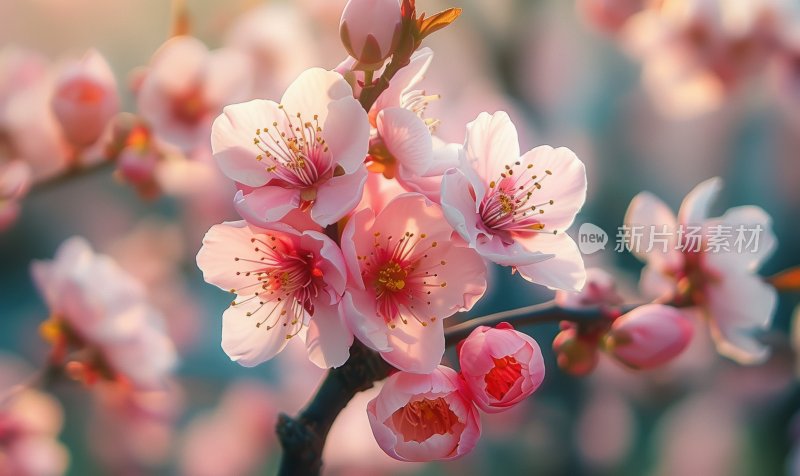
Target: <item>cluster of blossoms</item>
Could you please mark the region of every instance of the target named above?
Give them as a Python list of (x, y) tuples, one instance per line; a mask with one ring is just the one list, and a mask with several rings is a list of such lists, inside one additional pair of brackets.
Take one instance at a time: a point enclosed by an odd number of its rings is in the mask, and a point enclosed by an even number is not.
[[(577, 245), (567, 233), (587, 198), (586, 167), (570, 149), (541, 146), (522, 152), (517, 129), (506, 112), (480, 113), (465, 127), (463, 143), (449, 143), (436, 136), (437, 119), (426, 117), (430, 96), (420, 85), (435, 55), (421, 41), (459, 16), (455, 9), (418, 19), (414, 0), (349, 0), (341, 16), (340, 35), (349, 56), (333, 70), (298, 67), (298, 55), (275, 46), (274, 31), (296, 33), (290, 9), (266, 7), (236, 24), (223, 48), (211, 51), (194, 36), (174, 35), (131, 77), (138, 115), (120, 114), (115, 80), (105, 60), (96, 51), (52, 71), (36, 56), (10, 49), (0, 56), (0, 69), (14, 73), (0, 83), (0, 230), (13, 221), (29, 185), (63, 170), (113, 158), (119, 177), (145, 197), (215, 186), (212, 164), (233, 184), (232, 201), (240, 219), (216, 224), (207, 231), (196, 259), (206, 281), (235, 296), (222, 316), (222, 349), (232, 360), (249, 367), (265, 363), (293, 344), (321, 370), (345, 366), (354, 346), (363, 346), (393, 369), (365, 410), (376, 442), (389, 456), (402, 461), (451, 460), (473, 450), (481, 433), (480, 411), (495, 414), (515, 407), (541, 387), (546, 371), (539, 343), (507, 323), (477, 327), (457, 345), (459, 371), (441, 364), (450, 339), (444, 319), (471, 310), (487, 291), (488, 266), (504, 267), (529, 282), (557, 291), (553, 315), (566, 318), (552, 344), (560, 368), (576, 376), (591, 373), (603, 353), (628, 369), (641, 370), (663, 366), (685, 351), (694, 333), (693, 317), (702, 316), (721, 354), (742, 363), (761, 363), (769, 353), (757, 336), (771, 326), (777, 291), (755, 274), (776, 246), (769, 215), (758, 207), (744, 206), (710, 218), (710, 206), (721, 186), (718, 178), (701, 183), (687, 196), (677, 215), (649, 192), (635, 196), (624, 219), (626, 228), (641, 230), (636, 238), (652, 244), (659, 229), (665, 246), (644, 251), (630, 242), (626, 248), (646, 263), (640, 283), (646, 304), (626, 305), (611, 274), (585, 267)], [(178, 358), (166, 324), (140, 282), (109, 257), (96, 254), (83, 238), (70, 238), (51, 260), (32, 264), (33, 279), (51, 314), (40, 330), (53, 347), (48, 365), (98, 389), (100, 431), (134, 441), (158, 434), (165, 440), (181, 398), (170, 392), (169, 378)], [(708, 1), (584, 1), (580, 4), (609, 30), (648, 33), (646, 78), (670, 78), (671, 94), (702, 94), (704, 100), (729, 91), (754, 69), (766, 48), (774, 48), (778, 11), (774, 5), (754, 0), (732, 27), (728, 3)], [(236, 387), (215, 413), (201, 416), (190, 429), (183, 465), (189, 474), (216, 474), (220, 467), (257, 466), (274, 423), (270, 393), (257, 386)], [(57, 427), (40, 429), (13, 402), (0, 401), (0, 432), (3, 455), (41, 438), (58, 454)], [(712, 248), (716, 229), (746, 227), (761, 230), (759, 246), (750, 254)], [(278, 79), (266, 73), (274, 62), (287, 64), (293, 75)], [(120, 263), (139, 261), (134, 248), (123, 247)], [(229, 459), (209, 457), (219, 445), (229, 445)], [(167, 279), (155, 272), (145, 280), (154, 289)], [(236, 438), (222, 438), (222, 428), (237, 428)], [(116, 457), (125, 462), (138, 458), (120, 450)], [(34, 96), (35, 111), (21, 109)], [(693, 228), (692, 247), (682, 230)], [(260, 27), (267, 16), (275, 29)], [(148, 249), (137, 251), (159, 262)]]
[[(708, 311), (712, 331), (723, 353), (747, 362), (763, 357), (750, 332), (769, 323), (775, 298), (740, 296), (746, 303), (723, 298), (729, 289), (745, 286), (755, 294), (765, 287), (750, 273), (758, 263), (743, 262), (731, 253), (707, 258), (702, 251), (683, 255), (646, 254), (645, 284), (653, 284), (660, 274), (663, 293), (658, 301), (623, 314), (610, 276), (594, 273), (587, 287), (583, 260), (575, 243), (566, 233), (586, 199), (586, 175), (583, 163), (569, 149), (542, 146), (521, 154), (516, 129), (505, 112), (483, 113), (467, 125), (464, 144), (446, 144), (432, 133), (438, 121), (423, 117), (429, 96), (417, 88), (434, 54), (428, 49), (404, 50), (410, 15), (416, 15), (408, 2), (351, 0), (341, 17), (341, 36), (351, 56), (332, 71), (314, 68), (305, 71), (288, 87), (279, 102), (262, 99), (227, 106), (211, 127), (213, 157), (224, 174), (236, 183), (235, 206), (243, 220), (216, 225), (208, 231), (197, 259), (206, 281), (237, 295), (223, 315), (222, 346), (231, 359), (249, 367), (271, 359), (293, 340), (303, 341), (310, 360), (322, 368), (343, 366), (356, 339), (397, 369), (367, 408), (376, 441), (393, 458), (410, 461), (457, 458), (471, 450), (481, 430), (476, 407), (492, 413), (516, 404), (540, 386), (545, 372), (538, 343), (508, 326), (479, 327), (459, 346), (460, 373), (440, 365), (445, 349), (444, 319), (473, 307), (486, 291), (486, 261), (510, 268), (524, 279), (558, 290), (562, 308), (602, 307), (607, 318), (593, 323), (566, 323), (553, 344), (561, 367), (578, 375), (593, 369), (600, 348), (629, 368), (644, 369), (662, 365), (684, 351), (694, 331), (680, 306), (698, 306)], [(682, 224), (700, 224), (707, 229), (712, 221), (759, 224), (769, 231), (769, 219), (761, 211), (748, 206), (706, 223), (706, 209), (718, 182), (710, 180), (692, 193), (680, 216)], [(676, 223), (649, 194), (642, 194), (632, 204), (625, 224)], [(386, 59), (404, 54), (409, 58), (396, 72)], [(769, 232), (762, 256), (771, 250), (774, 239)]]
[(582, 0), (579, 5), (589, 22), (617, 36), (626, 50), (643, 63), (643, 83), (658, 107), (669, 115), (683, 117), (701, 114), (719, 108), (727, 97), (759, 72), (770, 69), (781, 94), (796, 102), (797, 96), (798, 28), (800, 24), (800, 10), (789, 0), (746, 0), (733, 2), (722, 0)]

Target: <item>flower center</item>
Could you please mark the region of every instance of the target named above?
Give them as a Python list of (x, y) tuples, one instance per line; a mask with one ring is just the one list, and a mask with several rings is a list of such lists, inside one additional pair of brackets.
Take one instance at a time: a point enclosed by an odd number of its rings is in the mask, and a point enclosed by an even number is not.
[(385, 237), (378, 231), (374, 236), (374, 242), (369, 254), (357, 257), (361, 263), (361, 274), (365, 283), (372, 285), (378, 306), (378, 312), (389, 326), (394, 328), (396, 319), (407, 325), (409, 315), (424, 326), (437, 319), (431, 308), (431, 294), (437, 288), (447, 287), (447, 283), (439, 277), (440, 268), (448, 265), (445, 260), (433, 258), (431, 254), (439, 245), (437, 241), (433, 241), (424, 233), (405, 232), (399, 240), (390, 235)]
[(323, 130), (319, 123), (319, 117), (315, 113), (311, 121), (305, 120), (299, 112), (292, 118), (281, 104), (278, 108), (284, 113), (286, 120), (284, 124), (273, 122), (271, 127), (255, 130), (254, 143), (262, 153), (255, 159), (266, 164), (266, 170), (286, 186), (306, 190), (313, 187), (319, 182), (333, 175), (332, 162), (328, 146), (323, 136)]
[(546, 207), (555, 204), (552, 199), (538, 203), (534, 203), (534, 195), (540, 190), (545, 179), (553, 173), (549, 170), (545, 170), (545, 175), (541, 178), (531, 172), (533, 164), (522, 167), (518, 160), (515, 164), (505, 166), (505, 170), (497, 180), (492, 180), (489, 184), (489, 188), (480, 205), (479, 211), (485, 226), (496, 231), (525, 232), (541, 232), (546, 227), (541, 219)]
[(432, 400), (425, 398), (411, 402), (400, 408), (392, 414), (391, 419), (395, 429), (401, 434), (405, 442), (414, 441), (421, 443), (435, 435), (454, 434), (463, 425), (442, 396)]
[(376, 286), (379, 293), (401, 291), (405, 286), (405, 278), (407, 277), (408, 273), (401, 265), (395, 262), (389, 262), (382, 267), (379, 271)]
[(181, 95), (173, 100), (172, 111), (175, 117), (182, 122), (191, 125), (197, 124), (208, 112), (208, 108), (203, 96), (202, 90), (198, 85), (191, 88)]
[(250, 239), (254, 246), (252, 256), (234, 257), (236, 262), (246, 265), (249, 269), (236, 271), (237, 276), (252, 277), (252, 283), (230, 291), (237, 294), (237, 298), (230, 306), (241, 306), (247, 303), (252, 308), (245, 313), (249, 317), (257, 317), (255, 327), (270, 330), (279, 325), (289, 328), (287, 339), (297, 335), (303, 327), (305, 314), (314, 315), (314, 302), (325, 286), (322, 272), (317, 265), (314, 255), (294, 248), (292, 244), (273, 235), (265, 235)]
[(488, 372), (484, 378), (486, 385), (486, 390), (488, 394), (497, 400), (502, 400), (511, 388), (521, 377), (521, 371), (522, 367), (513, 356), (507, 356), (499, 359), (493, 358), (494, 363), (494, 367)]

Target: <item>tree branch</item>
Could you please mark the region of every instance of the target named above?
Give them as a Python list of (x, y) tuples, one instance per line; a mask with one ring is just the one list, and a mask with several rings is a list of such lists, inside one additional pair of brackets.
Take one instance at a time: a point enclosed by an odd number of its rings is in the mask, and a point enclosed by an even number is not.
[(276, 431), (284, 451), (278, 475), (284, 476), (305, 476), (319, 474), (322, 466), (322, 453), (329, 430), (338, 415), (358, 392), (371, 388), (375, 382), (386, 378), (393, 368), (376, 353), (356, 340), (350, 350), (350, 357), (344, 365), (330, 370), (312, 399), (296, 418), (283, 414), (279, 415)]

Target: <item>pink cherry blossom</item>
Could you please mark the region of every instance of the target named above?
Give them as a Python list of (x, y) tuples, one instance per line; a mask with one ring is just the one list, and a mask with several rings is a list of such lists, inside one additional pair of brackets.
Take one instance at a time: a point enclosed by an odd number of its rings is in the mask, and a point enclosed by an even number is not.
[(214, 157), (225, 175), (240, 184), (244, 191), (238, 205), (241, 214), (261, 218), (255, 222), (260, 225), (279, 220), (297, 207), (309, 211), (314, 221), (323, 226), (334, 223), (343, 217), (358, 204), (367, 175), (364, 160), (368, 149), (369, 125), (366, 114), (352, 94), (351, 86), (337, 73), (313, 67), (301, 74), (286, 90), (280, 104), (267, 100), (256, 100), (226, 107), (214, 123), (211, 137)]
[(378, 444), (390, 457), (405, 461), (453, 460), (468, 453), (473, 449), (480, 435), (480, 423), (478, 411), (464, 392), (463, 382), (455, 371), (447, 367), (439, 366), (430, 373), (423, 375), (403, 372), (399, 372), (389, 377), (377, 397), (368, 403), (367, 410), (373, 433)]
[(621, 305), (624, 301), (618, 290), (615, 277), (609, 273), (599, 268), (586, 268), (586, 282), (584, 288), (579, 292), (557, 291), (555, 299), (559, 306), (564, 308), (575, 309), (600, 306), (611, 307)]
[(343, 252), (351, 278), (341, 306), (343, 313), (359, 340), (381, 353), (384, 359), (401, 370), (424, 373), (433, 371), (441, 360), (444, 350), (443, 319), (458, 311), (470, 309), (486, 290), (486, 267), (479, 254), (451, 239), (452, 230), (444, 219), (441, 208), (418, 194), (403, 194), (391, 201), (376, 217), (371, 209), (360, 210), (349, 221), (342, 235)]
[(66, 449), (56, 438), (63, 425), (63, 410), (57, 400), (53, 397), (33, 389), (27, 389), (14, 393), (0, 403), (0, 465), (0, 475), (37, 476), (56, 476), (65, 474), (69, 463), (69, 455)]
[[(752, 334), (770, 327), (777, 300), (776, 291), (754, 273), (770, 255), (776, 246), (776, 239), (771, 229), (771, 219), (765, 211), (755, 206), (743, 206), (730, 209), (720, 218), (708, 218), (709, 208), (721, 187), (721, 179), (714, 178), (701, 183), (686, 196), (676, 217), (661, 200), (649, 193), (643, 192), (633, 198), (625, 217), (625, 224), (632, 230), (636, 227), (642, 230), (640, 245), (632, 243), (632, 252), (647, 264), (642, 272), (641, 285), (644, 292), (665, 301), (671, 299), (684, 300), (701, 308), (706, 317), (719, 352), (741, 363), (755, 363), (767, 358), (768, 350)], [(732, 241), (737, 235), (737, 230), (757, 229), (758, 243), (751, 249), (744, 248), (738, 252), (734, 241), (728, 242), (728, 249), (721, 247), (717, 250), (708, 246), (715, 229), (730, 228)], [(648, 253), (642, 244), (651, 242), (652, 231), (667, 232), (668, 240), (664, 246), (655, 245)], [(698, 230), (692, 239), (692, 227)]]
[(674, 307), (657, 304), (649, 304), (640, 307), (616, 319), (605, 339), (605, 350), (623, 364), (635, 369), (647, 369), (660, 366), (673, 359), (686, 349), (692, 337), (693, 329), (691, 323)]
[(103, 56), (95, 50), (90, 50), (79, 60), (66, 65), (56, 81), (52, 102), (53, 111), (58, 119), (66, 139), (77, 148), (83, 148), (95, 143), (106, 129), (112, 117), (119, 111), (119, 99), (116, 87), (116, 81), (109, 65)]
[(468, 126), (465, 145), (466, 161), (461, 168), (448, 171), (442, 179), (441, 203), (448, 221), (465, 240), (484, 257), (499, 264), (513, 267), (523, 278), (556, 289), (579, 291), (586, 280), (583, 261), (575, 242), (563, 232), (570, 226), (584, 202), (586, 193), (586, 176), (583, 164), (569, 149), (540, 146), (520, 156), (516, 129), (505, 112), (491, 114), (482, 113)]
[(221, 49), (210, 52), (204, 44), (194, 37), (180, 36), (169, 39), (154, 55), (139, 87), (137, 99), (139, 112), (151, 125), (157, 137), (178, 147), (185, 153), (207, 148), (212, 121), (225, 105), (249, 99), (252, 80), (251, 66), (245, 54), (232, 49)]
[(679, 2), (661, 2), (631, 16), (621, 32), (626, 49), (643, 62), (643, 85), (663, 114), (679, 118), (692, 117), (717, 109), (732, 91), (763, 66), (774, 43), (772, 28), (774, 19), (785, 13), (779, 2), (758, 0), (743, 2), (732, 2), (701, 0), (688, 0)]
[(361, 64), (364, 68), (377, 69), (385, 59), (391, 55), (397, 46), (401, 36), (401, 25), (402, 19), (399, 0), (349, 0), (342, 13), (340, 24), (340, 33), (342, 42), (349, 54)]
[(515, 406), (533, 393), (541, 384), (545, 375), (545, 367), (540, 347), (532, 337), (517, 331), (509, 324), (504, 323), (494, 328), (479, 325), (460, 345), (458, 351), (461, 372), (473, 401), (482, 410), (491, 413), (501, 412)]
[(309, 358), (320, 367), (338, 367), (347, 360), (353, 336), (343, 321), (337, 306), (345, 289), (347, 279), (345, 265), (341, 252), (334, 242), (317, 231), (283, 232), (248, 227), (243, 220), (214, 225), (205, 236), (197, 261), (206, 281), (238, 295), (223, 315), (222, 346), (231, 359), (245, 366), (254, 366), (272, 358), (283, 349), (292, 338), (297, 337), (305, 341)]
[(141, 284), (125, 272), (110, 257), (95, 254), (84, 238), (74, 237), (61, 244), (53, 261), (35, 261), (30, 267), (36, 285), (49, 308), (52, 317), (43, 326), (43, 334), (54, 342), (56, 356), (70, 346), (86, 351), (85, 356), (71, 361), (68, 370), (80, 373), (80, 377), (89, 384), (98, 379), (123, 380), (138, 388), (160, 388), (176, 363), (175, 349), (165, 332), (163, 318), (146, 300), (146, 294)]

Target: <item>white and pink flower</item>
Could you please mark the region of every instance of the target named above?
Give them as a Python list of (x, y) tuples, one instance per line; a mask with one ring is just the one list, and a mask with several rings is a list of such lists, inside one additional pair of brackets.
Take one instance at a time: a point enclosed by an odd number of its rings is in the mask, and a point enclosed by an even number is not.
[(541, 384), (545, 375), (545, 367), (543, 357), (538, 343), (531, 337), (515, 330), (510, 324), (502, 323), (494, 328), (479, 326), (458, 346), (458, 354), (462, 377), (475, 404), (485, 412), (494, 413), (506, 410), (516, 405), (532, 394)]
[[(625, 217), (625, 224), (631, 230), (640, 230), (642, 234), (631, 232), (631, 251), (646, 265), (642, 272), (641, 285), (644, 292), (663, 301), (676, 300), (699, 307), (707, 318), (714, 339), (720, 353), (741, 363), (758, 363), (768, 356), (768, 349), (757, 340), (754, 333), (768, 329), (772, 320), (777, 298), (776, 290), (757, 276), (756, 271), (771, 254), (778, 243), (771, 229), (771, 217), (762, 209), (755, 206), (742, 206), (729, 209), (722, 217), (708, 218), (709, 208), (721, 187), (721, 179), (713, 178), (698, 185), (684, 199), (677, 216), (658, 198), (644, 191), (632, 200)], [(653, 242), (652, 232), (665, 233), (669, 240), (648, 250), (640, 244)], [(754, 246), (738, 249), (735, 242), (740, 232), (748, 231), (747, 240), (756, 239)], [(717, 232), (727, 229), (730, 236), (726, 238)]]
[(364, 160), (368, 151), (369, 125), (366, 114), (352, 94), (350, 85), (337, 73), (314, 67), (302, 73), (288, 88), (279, 104), (269, 100), (256, 100), (226, 107), (214, 123), (212, 137), (214, 157), (224, 174), (239, 184), (241, 196), (237, 203), (243, 216), (260, 218), (255, 224), (259, 225), (280, 220), (291, 211), (298, 208), (308, 210), (314, 221), (323, 226), (337, 222), (359, 203), (367, 175)]
[(51, 317), (42, 327), (43, 335), (54, 343), (54, 356), (69, 357), (66, 352), (71, 349), (81, 351), (67, 363), (67, 371), (89, 384), (99, 380), (123, 380), (136, 388), (160, 388), (176, 363), (176, 355), (172, 342), (165, 333), (163, 318), (147, 301), (144, 288), (107, 256), (95, 254), (84, 238), (74, 237), (62, 243), (53, 261), (36, 261), (30, 266), (34, 281), (51, 312)]
[(214, 225), (205, 236), (197, 261), (206, 281), (238, 295), (223, 315), (222, 346), (231, 359), (245, 366), (254, 366), (273, 358), (295, 337), (305, 341), (310, 360), (320, 367), (336, 367), (344, 364), (348, 357), (353, 335), (341, 317), (337, 306), (345, 290), (347, 279), (345, 263), (340, 250), (333, 241), (323, 234), (312, 230), (303, 232), (273, 231), (248, 226), (243, 220)]
[(391, 201), (376, 217), (371, 209), (359, 210), (349, 221), (342, 235), (343, 252), (350, 275), (348, 290), (342, 301), (342, 312), (359, 340), (380, 353), (386, 361), (400, 369), (411, 372), (428, 373), (438, 366), (444, 351), (443, 320), (458, 311), (470, 309), (486, 290), (486, 267), (480, 256), (474, 251), (451, 240), (452, 230), (444, 218), (441, 208), (418, 194), (403, 194)]
[(225, 105), (249, 99), (252, 84), (250, 63), (245, 54), (232, 49), (222, 49), (211, 51), (198, 39), (186, 36), (178, 36), (170, 39), (154, 54), (138, 88), (137, 97), (139, 112), (149, 123), (158, 138), (179, 148), (186, 154), (208, 148), (208, 140), (212, 122)]
[(570, 149), (540, 146), (520, 156), (517, 131), (505, 112), (492, 114), (482, 113), (468, 126), (465, 145), (466, 161), (460, 169), (450, 169), (442, 179), (441, 203), (448, 221), (467, 243), (484, 257), (501, 265), (513, 267), (524, 279), (556, 289), (579, 290), (584, 286), (585, 272), (582, 258), (574, 241), (564, 232), (571, 224), (584, 202), (586, 194), (586, 176), (584, 166)]
[(367, 410), (373, 433), (379, 445), (390, 457), (405, 461), (453, 460), (470, 452), (478, 441), (481, 430), (478, 411), (464, 391), (463, 383), (455, 371), (447, 367), (439, 366), (427, 375), (399, 372), (389, 377), (377, 397), (368, 403)]
[(570, 292), (560, 290), (556, 292), (555, 299), (556, 303), (561, 307), (571, 309), (578, 309), (590, 307), (613, 307), (622, 304), (624, 301), (617, 288), (616, 278), (611, 274), (599, 268), (586, 268), (586, 284), (580, 292)]

